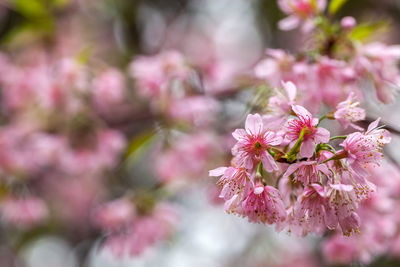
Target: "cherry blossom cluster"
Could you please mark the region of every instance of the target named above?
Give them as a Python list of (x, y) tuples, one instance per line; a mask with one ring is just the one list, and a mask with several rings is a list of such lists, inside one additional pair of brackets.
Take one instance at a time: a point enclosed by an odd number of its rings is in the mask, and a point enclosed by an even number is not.
[[(304, 37), (310, 39), (310, 45), (300, 49), (295, 54), (279, 49), (267, 49), (265, 58), (258, 63), (254, 69), (254, 78), (262, 83), (266, 83), (272, 87), (278, 87), (282, 81), (291, 81), (295, 83), (299, 92), (297, 103), (306, 107), (312, 112), (317, 113), (325, 105), (334, 107), (352, 92), (356, 98), (362, 101), (365, 97), (366, 88), (373, 88), (377, 99), (384, 104), (389, 104), (394, 102), (400, 83), (400, 73), (398, 67), (398, 63), (400, 59), (400, 45), (390, 45), (376, 41), (368, 42), (357, 37), (357, 31), (363, 28), (363, 24), (358, 28), (357, 23), (353, 17), (343, 17), (340, 22), (332, 21), (332, 10), (327, 10), (327, 0), (279, 0), (279, 5), (282, 11), (289, 15), (278, 24), (282, 30), (289, 30), (302, 25)], [(345, 1), (329, 1), (333, 2), (347, 2)]]
[(375, 257), (384, 254), (398, 258), (400, 245), (398, 234), (400, 223), (398, 213), (394, 211), (399, 202), (398, 196), (399, 192), (400, 172), (398, 167), (389, 161), (385, 161), (377, 168), (368, 168), (371, 175), (368, 179), (376, 185), (376, 189), (368, 200), (362, 202), (359, 208), (358, 213), (362, 222), (360, 229), (362, 235), (354, 235), (350, 238), (345, 237), (338, 232), (336, 232), (322, 241), (322, 253), (327, 262), (334, 264), (350, 264), (357, 261), (367, 264), (371, 263)]
[[(102, 124), (101, 110), (108, 109), (123, 102), (123, 97), (117, 95), (125, 89), (119, 71), (113, 70), (102, 71), (92, 78), (86, 66), (71, 58), (55, 60), (44, 57), (27, 57), (22, 64), (11, 57), (2, 54), (0, 58), (1, 115), (4, 120), (0, 128), (0, 182), (1, 191), (0, 208), (1, 220), (7, 225), (14, 228), (28, 231), (39, 225), (45, 225), (54, 217), (71, 225), (79, 225), (88, 215), (106, 172), (115, 167), (126, 143), (123, 133), (117, 130)], [(110, 87), (115, 97), (109, 97), (105, 91), (110, 91)], [(63, 210), (55, 213), (54, 210)], [(66, 201), (70, 204), (65, 206)]]
[[(222, 188), (220, 197), (224, 199), (226, 211), (243, 217), (247, 217), (249, 221), (275, 225), (280, 230), (285, 228), (299, 235), (305, 235), (310, 232), (321, 233), (328, 229), (340, 229), (345, 236), (359, 231), (361, 221), (357, 211), (360, 202), (368, 198), (375, 190), (375, 186), (369, 179), (370, 174), (368, 169), (378, 165), (383, 156), (382, 149), (391, 139), (388, 131), (379, 127), (379, 119), (371, 123), (366, 131), (359, 131), (343, 136), (331, 136), (328, 130), (319, 126), (321, 121), (302, 106), (292, 103), (291, 108), (292, 114), (282, 118), (283, 123), (276, 125), (269, 117), (258, 114), (248, 114), (245, 124), (245, 129), (236, 129), (232, 134), (237, 141), (232, 150), (233, 156), (230, 167), (223, 167), (210, 171), (210, 176), (221, 176), (218, 183)], [(336, 118), (347, 123), (351, 123), (363, 119), (365, 112), (352, 103), (351, 94), (349, 99), (339, 103), (332, 119)], [(282, 84), (290, 96), (296, 93), (296, 87), (292, 82)], [(335, 149), (335, 139), (344, 139)]]
[[(79, 6), (71, 5), (67, 12), (56, 12), (69, 18), (53, 28), (62, 30), (52, 38), (48, 32), (44, 44), (9, 46), (9, 54), (0, 53), (0, 239), (14, 252), (14, 245), (23, 247), (33, 236), (55, 231), (70, 243), (80, 247), (82, 241), (118, 259), (139, 256), (149, 248), (171, 238), (182, 217), (173, 203), (185, 200), (194, 191), (198, 195), (206, 185), (213, 204), (224, 203), (225, 212), (246, 218), (249, 222), (275, 226), (277, 231), (286, 231), (302, 237), (308, 234), (321, 235), (321, 255), (313, 258), (308, 250), (287, 257), (287, 250), (277, 257), (282, 258), (282, 265), (321, 266), (321, 259), (324, 263), (349, 264), (355, 261), (368, 263), (381, 254), (400, 256), (400, 217), (395, 207), (399, 205), (400, 171), (395, 162), (383, 159), (384, 148), (392, 139), (379, 120), (368, 115), (367, 103), (392, 104), (400, 87), (400, 46), (362, 39), (376, 30), (370, 24), (358, 24), (352, 16), (337, 19), (336, 11), (346, 0), (276, 0), (285, 17), (277, 24), (282, 31), (300, 29), (300, 35), (294, 35), (292, 51), (268, 48), (264, 55), (261, 46), (261, 35), (243, 35), (248, 25), (237, 30), (221, 17), (223, 27), (215, 28), (207, 12), (216, 12), (211, 4), (191, 4), (181, 10), (193, 10), (198, 5), (211, 5), (193, 20), (185, 14), (168, 25), (170, 18), (157, 11), (154, 16), (138, 16), (135, 21), (150, 17), (141, 27), (134, 27), (119, 13), (112, 30), (117, 42), (92, 45), (79, 36), (75, 23), (86, 37), (83, 25), (88, 13), (109, 9), (80, 1)], [(0, 5), (0, 21), (4, 12), (18, 13), (18, 7), (8, 10), (13, 4)], [(145, 1), (134, 5), (151, 15), (155, 7), (147, 7)], [(134, 38), (125, 38), (125, 29), (141, 28)], [(130, 45), (124, 41), (143, 38), (130, 55)], [(85, 14), (73, 23), (75, 12), (85, 5)], [(244, 121), (243, 129), (237, 129), (238, 121)], [(104, 51), (117, 51), (103, 58)], [(118, 13), (115, 9), (106, 18)], [(93, 24), (100, 16), (93, 16)]]
[(152, 109), (152, 113), (161, 114), (168, 117), (173, 120), (197, 126), (205, 125), (209, 124), (213, 117), (208, 115), (214, 114), (219, 110), (220, 104), (211, 96), (204, 94), (203, 89), (196, 81), (200, 83), (199, 76), (196, 80), (192, 77), (197, 75), (193, 68), (186, 61), (184, 57), (180, 52), (174, 51), (166, 51), (154, 56), (139, 56), (134, 59), (130, 65), (129, 74), (134, 80), (135, 85), (141, 98), (148, 101)]

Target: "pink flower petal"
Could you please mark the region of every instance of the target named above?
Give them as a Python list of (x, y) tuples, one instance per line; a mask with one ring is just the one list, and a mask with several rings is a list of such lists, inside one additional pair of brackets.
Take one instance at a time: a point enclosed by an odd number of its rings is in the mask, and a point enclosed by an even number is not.
[(317, 131), (314, 136), (314, 141), (317, 143), (325, 143), (329, 142), (330, 137), (330, 133), (327, 129), (318, 127), (320, 128), (317, 128)]
[(299, 26), (300, 21), (298, 17), (294, 16), (289, 16), (279, 21), (278, 24), (279, 29), (286, 31), (289, 31), (294, 29)]
[(290, 101), (294, 101), (296, 96), (297, 89), (295, 85), (291, 81), (285, 82), (282, 81), (282, 85), (286, 91), (287, 94)]
[(310, 139), (306, 139), (308, 140), (304, 140), (301, 146), (300, 151), (300, 155), (303, 157), (309, 158), (312, 157), (315, 149), (316, 144)]
[(232, 135), (236, 140), (240, 140), (245, 138), (247, 135), (246, 131), (243, 129), (236, 129), (232, 134)]
[(297, 162), (299, 163), (290, 164), (286, 171), (283, 175), (283, 177), (288, 177), (298, 169), (298, 168), (301, 164), (301, 162)]
[(223, 175), (228, 168), (226, 167), (220, 167), (209, 171), (209, 176), (211, 176), (215, 177)]
[(246, 130), (249, 135), (256, 135), (262, 132), (263, 128), (263, 126), (262, 117), (258, 114), (253, 114), (255, 115), (249, 114), (247, 117), (245, 124), (245, 126)]
[(376, 128), (377, 128), (381, 119), (380, 117), (371, 123), (369, 125), (366, 133), (368, 133), (375, 129)]
[(299, 105), (292, 105), (292, 109), (297, 116), (300, 117), (308, 117), (312, 118), (312, 116), (310, 112), (306, 109), (303, 107)]
[(275, 161), (271, 155), (267, 152), (266, 152), (261, 155), (261, 160), (263, 164), (264, 169), (268, 172), (271, 172), (275, 170), (278, 170), (278, 167)]
[(354, 189), (352, 185), (340, 184), (331, 184), (330, 187), (336, 190), (344, 191), (346, 192), (350, 192), (354, 190)]

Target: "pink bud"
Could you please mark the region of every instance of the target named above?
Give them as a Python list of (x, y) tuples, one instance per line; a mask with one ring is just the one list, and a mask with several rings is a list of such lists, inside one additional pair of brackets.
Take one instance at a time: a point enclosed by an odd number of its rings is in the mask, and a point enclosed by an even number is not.
[(355, 18), (350, 16), (345, 16), (347, 17), (342, 18), (341, 23), (342, 28), (346, 30), (350, 30), (354, 28), (356, 26), (356, 22)]

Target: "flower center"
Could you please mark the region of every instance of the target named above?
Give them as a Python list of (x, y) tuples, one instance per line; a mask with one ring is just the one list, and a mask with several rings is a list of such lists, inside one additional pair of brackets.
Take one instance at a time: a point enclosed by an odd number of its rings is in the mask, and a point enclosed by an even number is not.
[(261, 152), (263, 148), (262, 144), (258, 141), (256, 141), (253, 146), (254, 152), (255, 150), (256, 155), (260, 155)]
[(300, 2), (299, 4), (298, 2), (295, 8), (297, 13), (301, 16), (306, 17), (310, 16), (313, 12), (313, 7), (312, 5), (308, 3)]

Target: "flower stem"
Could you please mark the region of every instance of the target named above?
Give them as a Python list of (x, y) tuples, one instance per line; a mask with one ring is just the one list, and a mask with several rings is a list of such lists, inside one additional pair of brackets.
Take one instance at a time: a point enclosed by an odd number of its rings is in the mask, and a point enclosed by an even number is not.
[(337, 139), (346, 139), (347, 137), (347, 135), (342, 135), (344, 136), (335, 136), (330, 138), (330, 141)]
[(302, 142), (303, 142), (305, 129), (303, 128), (301, 131), (298, 139), (293, 147), (284, 157), (285, 158), (290, 162), (293, 162), (296, 158), (297, 154), (299, 153)]
[(322, 164), (332, 160), (337, 160), (342, 159), (347, 157), (347, 153), (343, 150), (341, 151), (340, 151), (331, 157), (320, 163), (318, 164)]
[(325, 119), (334, 120), (335, 118), (333, 112), (329, 112), (327, 113), (320, 118), (319, 117), (319, 121), (316, 127), (318, 127), (323, 120)]
[(262, 162), (260, 162), (257, 167), (256, 176), (257, 177), (262, 178), (263, 176), (263, 166)]

